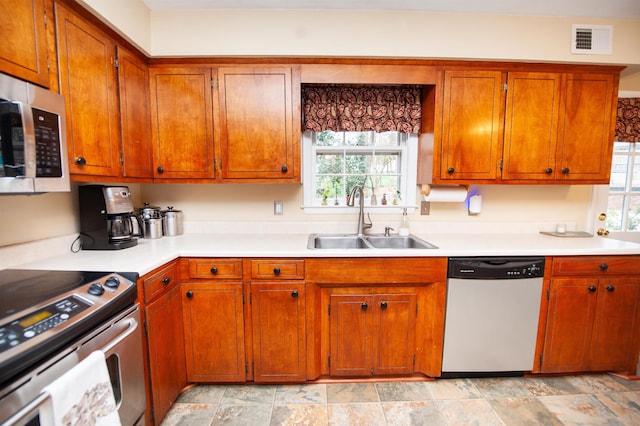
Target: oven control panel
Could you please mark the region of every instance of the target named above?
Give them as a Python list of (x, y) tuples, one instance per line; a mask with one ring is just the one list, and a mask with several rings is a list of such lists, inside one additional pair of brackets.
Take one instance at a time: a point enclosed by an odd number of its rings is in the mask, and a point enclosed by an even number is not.
[(75, 296), (69, 296), (29, 314), (0, 327), (0, 353), (43, 333), (69, 320), (91, 306), (91, 304)]

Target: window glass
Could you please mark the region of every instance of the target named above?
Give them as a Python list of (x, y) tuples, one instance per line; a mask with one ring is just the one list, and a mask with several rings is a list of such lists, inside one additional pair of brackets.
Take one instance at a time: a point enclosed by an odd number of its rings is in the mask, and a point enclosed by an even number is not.
[(630, 196), (627, 211), (627, 225), (626, 229), (629, 231), (636, 231), (640, 230), (640, 196)]
[(609, 191), (606, 227), (611, 231), (640, 231), (640, 143), (615, 142), (612, 160), (611, 175)]
[(610, 191), (614, 192), (617, 191), (624, 191), (626, 187), (627, 178), (628, 174), (629, 162), (630, 157), (627, 155), (614, 155), (612, 161), (610, 184)]
[(304, 208), (321, 207), (330, 210), (340, 207), (345, 208), (347, 203), (347, 196), (355, 185), (363, 186), (365, 205), (370, 207), (397, 206), (415, 208), (415, 185), (417, 166), (417, 135), (395, 132), (376, 133), (372, 131), (362, 132), (342, 132), (324, 131), (322, 132), (306, 132), (303, 136), (303, 148), (305, 153), (304, 190)]

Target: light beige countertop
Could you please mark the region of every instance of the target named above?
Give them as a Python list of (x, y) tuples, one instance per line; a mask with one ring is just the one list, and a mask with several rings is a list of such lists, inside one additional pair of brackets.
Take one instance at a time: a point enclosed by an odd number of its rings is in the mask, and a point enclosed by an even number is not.
[(467, 256), (534, 256), (587, 255), (617, 255), (640, 254), (640, 244), (600, 237), (574, 238), (543, 235), (538, 232), (514, 233), (431, 233), (413, 232), (412, 234), (437, 246), (437, 249), (307, 249), (308, 232), (282, 233), (253, 232), (249, 233), (233, 233), (187, 233), (183, 235), (152, 240), (140, 238), (138, 246), (127, 249), (110, 251), (96, 251), (84, 250), (74, 253), (70, 250), (47, 257), (43, 256), (10, 267), (37, 269), (136, 272), (143, 275), (178, 257), (364, 257), (444, 257)]

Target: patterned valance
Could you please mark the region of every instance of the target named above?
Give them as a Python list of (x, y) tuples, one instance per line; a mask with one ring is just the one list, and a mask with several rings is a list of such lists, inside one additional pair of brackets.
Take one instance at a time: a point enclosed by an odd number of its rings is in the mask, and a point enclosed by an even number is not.
[(615, 141), (622, 142), (640, 142), (640, 98), (619, 98), (617, 112), (615, 137)]
[(397, 131), (405, 133), (419, 133), (421, 126), (421, 87), (413, 85), (393, 86), (343, 85), (321, 84), (306, 84), (302, 86), (303, 109), (303, 131), (367, 131), (372, 130), (377, 132), (392, 131)]

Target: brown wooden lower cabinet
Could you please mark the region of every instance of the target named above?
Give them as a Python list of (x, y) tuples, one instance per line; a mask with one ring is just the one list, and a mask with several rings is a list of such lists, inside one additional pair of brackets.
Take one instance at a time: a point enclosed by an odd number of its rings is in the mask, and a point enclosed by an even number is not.
[(403, 294), (395, 293), (392, 287), (382, 289), (364, 289), (358, 294), (342, 294), (337, 290), (331, 293), (328, 313), (330, 317), (330, 351), (329, 368), (331, 376), (359, 376), (393, 374), (403, 375), (413, 373), (416, 355), (415, 324), (416, 326), (417, 299), (415, 289), (407, 289), (409, 293)]
[(635, 374), (640, 348), (640, 276), (633, 277), (628, 275), (639, 272), (635, 269), (639, 256), (605, 256), (601, 257), (567, 258), (554, 258), (554, 271), (560, 278), (553, 277), (550, 283), (548, 309), (540, 367), (541, 373), (553, 373), (611, 371)]
[(306, 259), (307, 293), (315, 297), (307, 297), (313, 307), (308, 308), (310, 342), (320, 342), (308, 348), (308, 359), (310, 363), (309, 380), (323, 376), (338, 377), (404, 376), (418, 374), (436, 377), (441, 375), (447, 258), (367, 258), (359, 259), (337, 258)]
[(298, 382), (306, 380), (306, 353), (305, 312), (306, 308), (305, 299), (305, 283), (298, 281), (288, 282), (269, 282), (251, 283), (250, 309), (252, 322), (253, 376), (255, 382)]
[[(145, 293), (153, 294), (153, 299), (147, 298), (148, 302), (144, 310), (147, 335), (147, 348), (149, 359), (149, 380), (152, 408), (152, 416), (153, 424), (158, 425), (164, 417), (179, 394), (186, 385), (184, 339), (182, 320), (183, 316), (181, 295), (179, 281), (171, 279), (175, 273), (174, 265), (170, 264), (166, 267), (141, 278)], [(164, 288), (159, 291), (159, 286)]]
[(183, 283), (181, 294), (183, 305), (187, 379), (191, 382), (242, 382), (246, 380), (246, 368), (243, 299), (243, 283), (223, 283)]

